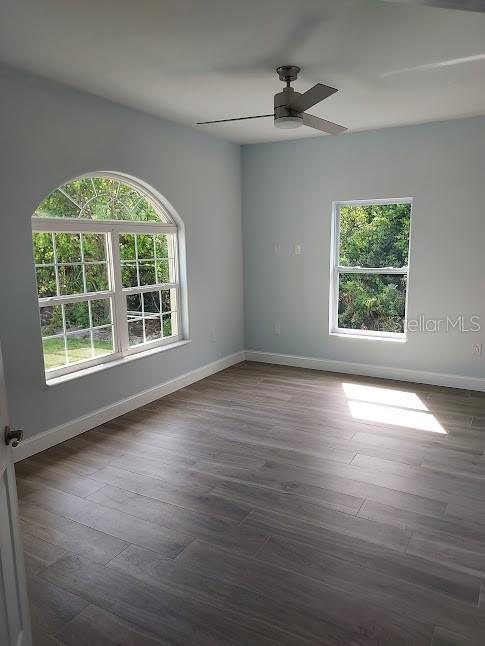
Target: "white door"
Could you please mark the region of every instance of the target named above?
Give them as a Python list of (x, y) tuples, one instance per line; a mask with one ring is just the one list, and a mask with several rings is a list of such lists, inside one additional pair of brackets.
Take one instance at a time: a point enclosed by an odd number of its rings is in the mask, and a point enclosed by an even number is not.
[[(15, 449), (11, 446), (15, 443), (15, 438), (6, 438), (5, 432), (8, 427), (8, 415), (2, 358), (0, 349), (0, 642), (1, 646), (31, 646), (32, 642), (22, 546), (18, 518), (18, 504), (12, 453)], [(10, 441), (8, 446), (5, 441)]]

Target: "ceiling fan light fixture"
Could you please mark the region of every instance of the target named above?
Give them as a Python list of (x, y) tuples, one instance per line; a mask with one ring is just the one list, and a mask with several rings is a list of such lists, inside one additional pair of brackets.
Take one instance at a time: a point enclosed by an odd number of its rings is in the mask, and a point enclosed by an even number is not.
[(301, 115), (295, 115), (293, 116), (283, 116), (275, 118), (274, 123), (275, 127), (282, 129), (294, 129), (299, 127), (303, 125), (303, 119)]

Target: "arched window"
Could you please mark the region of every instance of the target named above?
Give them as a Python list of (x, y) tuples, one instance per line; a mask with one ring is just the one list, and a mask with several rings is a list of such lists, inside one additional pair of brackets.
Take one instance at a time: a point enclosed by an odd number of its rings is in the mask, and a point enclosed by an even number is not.
[(104, 174), (78, 178), (58, 188), (41, 203), (32, 217), (33, 243), (45, 368), (47, 377), (51, 378), (180, 340), (180, 303), (177, 226), (164, 206), (144, 187), (130, 179)]

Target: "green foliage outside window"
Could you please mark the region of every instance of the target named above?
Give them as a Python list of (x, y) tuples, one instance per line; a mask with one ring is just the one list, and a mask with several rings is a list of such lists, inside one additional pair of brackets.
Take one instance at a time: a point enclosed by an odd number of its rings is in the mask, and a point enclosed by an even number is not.
[(149, 221), (160, 222), (160, 217), (148, 199), (130, 185), (111, 178), (92, 177), (75, 180), (50, 194), (40, 205), (36, 211), (35, 215), (39, 216), (88, 219), (99, 220), (112, 220)]
[[(340, 207), (339, 212), (340, 217), (339, 266), (346, 267), (381, 268), (389, 267), (398, 268), (408, 267), (409, 238), (411, 206), (408, 202), (399, 204), (349, 205)], [(407, 274), (377, 274), (341, 273), (339, 283), (338, 314), (338, 324), (340, 328), (393, 332), (404, 332)]]
[[(32, 237), (39, 298), (99, 292), (110, 289), (106, 248), (106, 237), (105, 233), (35, 232)], [(163, 215), (153, 207), (149, 199), (130, 185), (111, 178), (92, 177), (74, 180), (49, 195), (36, 210), (35, 216), (89, 220), (121, 220), (129, 222), (163, 222)], [(110, 299), (100, 299), (66, 304), (40, 307), (40, 312), (46, 369), (63, 365), (65, 339), (67, 339), (69, 361), (75, 361), (112, 351)], [(120, 254), (122, 262), (122, 275), (124, 286), (135, 286), (169, 281), (168, 236), (161, 234), (120, 234)], [(162, 320), (165, 333), (169, 332), (170, 321)], [(88, 330), (96, 327), (92, 346)], [(125, 285), (125, 279), (132, 282)]]
[(340, 276), (338, 323), (341, 328), (402, 333), (404, 329), (406, 290), (406, 280), (404, 276), (388, 275), (344, 274)]

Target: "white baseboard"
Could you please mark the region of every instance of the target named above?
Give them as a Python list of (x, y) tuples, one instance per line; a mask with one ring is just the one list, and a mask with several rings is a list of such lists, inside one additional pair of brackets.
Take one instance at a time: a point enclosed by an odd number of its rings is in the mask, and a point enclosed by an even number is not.
[(367, 376), (433, 385), (485, 392), (485, 379), (407, 369), (324, 359), (302, 356), (272, 353), (259, 351), (247, 350), (245, 354), (246, 360), (251, 361), (313, 369), (318, 370)]
[(90, 412), (67, 423), (41, 433), (22, 442), (14, 451), (15, 462), (19, 461), (45, 450), (115, 418), (167, 395), (238, 363), (245, 360), (245, 351), (240, 351), (205, 365), (159, 385), (141, 392), (103, 408)]

